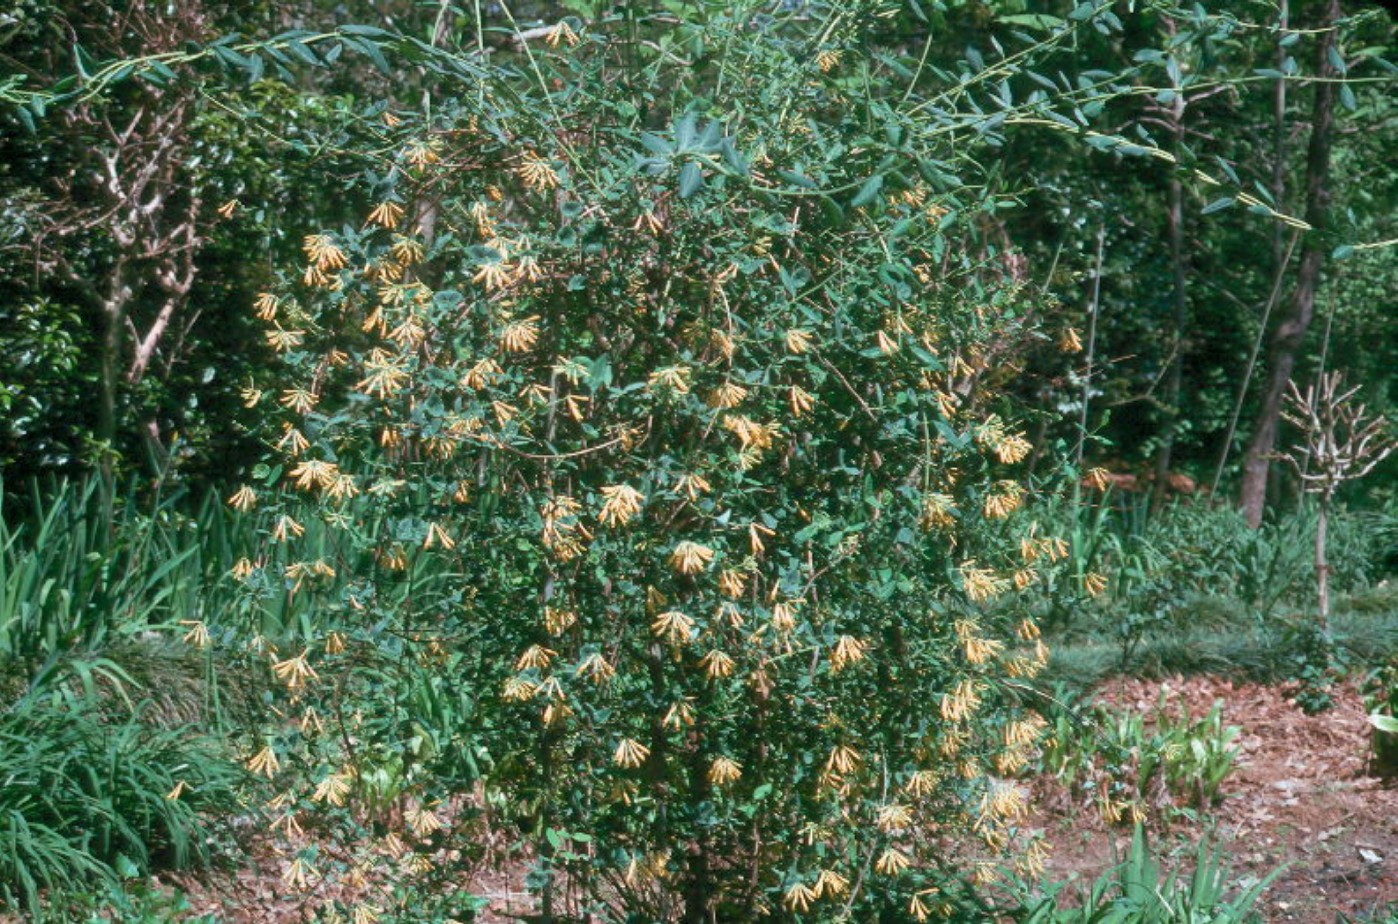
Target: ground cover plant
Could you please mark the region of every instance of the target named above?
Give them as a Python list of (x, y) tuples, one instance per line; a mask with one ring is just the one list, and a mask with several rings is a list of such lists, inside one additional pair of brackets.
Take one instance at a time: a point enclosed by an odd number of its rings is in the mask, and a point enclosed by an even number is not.
[[(59, 488), (28, 520), (0, 525), (0, 763), (5, 778), (0, 797), (4, 847), (0, 854), (0, 897), (33, 919), (67, 920), (91, 896), (120, 891), (121, 882), (157, 869), (207, 864), (218, 850), (218, 823), (240, 808), (248, 776), (233, 750), (215, 735), (221, 710), (203, 658), (192, 658), (159, 632), (218, 599), (213, 589), (226, 565), (216, 557), (218, 531), (204, 528), (164, 507), (152, 518), (113, 505), (95, 484)], [(205, 507), (205, 524), (223, 517), (217, 507)]]
[(1111, 870), (1096, 880), (1076, 902), (1062, 902), (1057, 894), (1046, 898), (1027, 912), (1025, 924), (1107, 924), (1148, 924), (1206, 920), (1218, 924), (1239, 924), (1260, 919), (1255, 908), (1271, 877), (1239, 890), (1234, 887), (1216, 849), (1205, 840), (1199, 841), (1190, 878), (1186, 882), (1175, 873), (1163, 874), (1142, 826), (1135, 826), (1128, 854)]

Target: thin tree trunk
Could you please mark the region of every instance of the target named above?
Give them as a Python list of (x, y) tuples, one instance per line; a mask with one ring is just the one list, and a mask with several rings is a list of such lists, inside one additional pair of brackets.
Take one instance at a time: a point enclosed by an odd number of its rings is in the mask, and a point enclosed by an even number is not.
[[(714, 904), (713, 886), (710, 863), (713, 848), (708, 828), (700, 826), (694, 839), (688, 847), (685, 873), (682, 920), (683, 924), (707, 924), (714, 918), (711, 909)], [(705, 709), (709, 706), (708, 698), (704, 697), (698, 705), (696, 724), (691, 735), (691, 745), (687, 756), (689, 783), (694, 804), (701, 804), (711, 798), (711, 783), (708, 777), (710, 758), (707, 747), (708, 733)]]
[(1319, 623), (1321, 632), (1328, 635), (1329, 629), (1330, 598), (1328, 558), (1327, 549), (1329, 508), (1330, 504), (1328, 498), (1322, 498), (1319, 508), (1315, 544), (1315, 562), (1319, 609)]
[[(428, 196), (418, 202), (414, 222), (426, 248), (430, 250), (435, 241), (436, 229), (440, 208), (436, 194), (429, 192)], [(454, 22), (454, 10), (449, 0), (441, 0), (432, 33), (431, 44), (434, 48), (442, 46), (451, 32)], [(432, 112), (432, 82), (424, 78), (421, 104), (424, 112)]]
[[(1279, 76), (1275, 82), (1273, 104), (1273, 134), (1272, 197), (1278, 208), (1283, 208), (1286, 200), (1286, 163), (1287, 141), (1286, 109), (1287, 99), (1287, 79)], [(1285, 230), (1280, 222), (1274, 222), (1272, 228), (1272, 252), (1274, 269), (1279, 273), (1283, 272), (1285, 253)], [(1277, 23), (1279, 31), (1285, 36), (1289, 23), (1289, 0), (1280, 0)], [(1277, 70), (1283, 74), (1289, 54), (1286, 47), (1279, 44), (1277, 50)]]
[[(1180, 415), (1184, 345), (1188, 328), (1187, 276), (1184, 234), (1184, 192), (1178, 171), (1173, 171), (1169, 185), (1168, 227), (1173, 281), (1173, 322), (1172, 353), (1165, 383), (1163, 399), (1167, 415), (1162, 430), (1156, 459), (1152, 506), (1159, 510), (1168, 494), (1170, 470)], [(1183, 146), (1185, 99), (1182, 88), (1176, 87), (1171, 113), (1177, 153)]]
[(1321, 41), (1306, 173), (1306, 221), (1310, 226), (1300, 260), (1296, 284), (1287, 309), (1270, 340), (1267, 381), (1244, 462), (1244, 474), (1239, 503), (1250, 526), (1259, 526), (1265, 507), (1271, 456), (1276, 444), (1284, 391), (1294, 372), (1297, 357), (1314, 316), (1316, 294), (1325, 257), (1324, 238), (1331, 198), (1329, 175), (1334, 129), (1337, 72), (1329, 60), (1335, 46), (1335, 27), (1342, 15), (1339, 0), (1329, 0), (1322, 28), (1326, 29)]
[(122, 352), (127, 314), (134, 294), (126, 275), (126, 263), (124, 258), (118, 258), (109, 278), (107, 291), (98, 305), (103, 324), (97, 402), (97, 415), (96, 438), (100, 445), (98, 467), (107, 483), (111, 484), (114, 474), (115, 445), (117, 428), (117, 398), (123, 361)]

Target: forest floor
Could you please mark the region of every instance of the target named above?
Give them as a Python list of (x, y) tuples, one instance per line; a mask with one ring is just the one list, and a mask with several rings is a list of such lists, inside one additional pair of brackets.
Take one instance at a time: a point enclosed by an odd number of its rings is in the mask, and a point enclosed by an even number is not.
[[(1183, 706), (1197, 718), (1221, 701), (1224, 724), (1239, 727), (1237, 766), (1222, 786), (1222, 802), (1207, 811), (1151, 821), (1151, 849), (1165, 870), (1190, 876), (1196, 841), (1207, 834), (1222, 851), (1233, 882), (1246, 886), (1281, 868), (1258, 905), (1267, 922), (1367, 921), (1388, 902), (1398, 902), (1398, 790), (1366, 775), (1368, 727), (1357, 690), (1351, 686), (1338, 691), (1334, 710), (1308, 717), (1289, 700), (1286, 688), (1237, 683), (1209, 676), (1155, 681), (1116, 678), (1097, 689), (1096, 700), (1118, 709), (1153, 715), (1161, 701), (1171, 713)], [(253, 856), (262, 860), (236, 871), (164, 879), (184, 891), (193, 913), (212, 914), (217, 921), (263, 924), (308, 920), (306, 904), (292, 900), (279, 875), (286, 863), (254, 836)], [(1032, 822), (1054, 847), (1046, 874), (1050, 880), (1087, 887), (1130, 851), (1131, 830), (1106, 827), (1093, 805), (1075, 805), (1061, 792), (1058, 798), (1043, 799)], [(523, 885), (524, 864), (480, 864), (472, 881), (452, 883), (491, 900), (480, 921), (490, 924), (525, 921), (535, 909)], [(354, 896), (321, 894), (319, 900)]]
[[(1193, 842), (1210, 830), (1236, 881), (1254, 882), (1281, 868), (1258, 905), (1267, 922), (1336, 922), (1342, 914), (1360, 921), (1398, 899), (1398, 790), (1366, 775), (1369, 728), (1358, 692), (1351, 686), (1337, 692), (1335, 709), (1309, 717), (1289, 700), (1286, 688), (1237, 683), (1208, 676), (1162, 680), (1113, 679), (1098, 689), (1096, 699), (1118, 709), (1152, 714), (1164, 693), (1165, 708), (1174, 713), (1182, 704), (1197, 718), (1221, 701), (1224, 724), (1239, 727), (1237, 766), (1222, 786), (1222, 802), (1196, 819), (1179, 818), (1154, 831), (1153, 847), (1167, 868), (1183, 866), (1187, 877), (1194, 853)], [(1076, 877), (1089, 884), (1129, 852), (1131, 832), (1105, 829), (1093, 807), (1059, 807), (1051, 812), (1041, 810), (1036, 821), (1055, 848), (1047, 869), (1057, 882)]]

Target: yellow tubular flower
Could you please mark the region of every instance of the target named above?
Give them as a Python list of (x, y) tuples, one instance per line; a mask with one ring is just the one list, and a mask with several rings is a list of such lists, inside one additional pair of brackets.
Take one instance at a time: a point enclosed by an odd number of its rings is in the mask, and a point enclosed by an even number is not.
[(649, 756), (651, 750), (633, 739), (625, 738), (619, 743), (613, 755), (613, 762), (622, 768), (635, 768), (641, 766)]
[(815, 399), (813, 395), (800, 387), (794, 385), (789, 388), (789, 403), (794, 417), (801, 417), (810, 412), (815, 407)]
[(797, 883), (788, 889), (783, 898), (783, 903), (790, 911), (802, 913), (809, 911), (811, 902), (819, 898), (821, 894), (818, 890), (803, 883)]
[(817, 893), (833, 899), (843, 896), (849, 890), (849, 880), (833, 870), (822, 870), (814, 887)]
[(725, 786), (738, 780), (742, 774), (742, 767), (738, 762), (726, 757), (719, 757), (713, 761), (707, 773), (710, 783), (716, 786)]
[(507, 324), (501, 336), (501, 347), (508, 353), (521, 353), (530, 351), (537, 341), (539, 334), (538, 317), (530, 317)]
[(601, 488), (601, 493), (605, 500), (598, 518), (604, 526), (617, 527), (627, 524), (640, 510), (645, 498), (638, 490), (627, 485), (613, 485)]
[(201, 649), (209, 647), (211, 643), (211, 638), (206, 625), (202, 620), (182, 620), (179, 624), (190, 628), (183, 637), (183, 641)]
[(838, 672), (852, 664), (860, 662), (865, 658), (868, 647), (867, 643), (855, 637), (847, 635), (841, 635), (837, 640), (831, 655), (832, 670)]
[(557, 652), (536, 644), (526, 649), (518, 658), (515, 663), (515, 671), (523, 671), (529, 669), (537, 669), (541, 670), (549, 666)]
[(528, 189), (537, 192), (541, 192), (556, 188), (560, 185), (560, 179), (557, 173), (549, 162), (534, 152), (526, 152), (521, 158), (520, 166), (515, 170)]
[(910, 867), (910, 861), (906, 854), (895, 848), (887, 848), (879, 858), (875, 865), (875, 871), (881, 875), (893, 877), (900, 874)]
[(712, 407), (720, 409), (730, 409), (735, 407), (746, 398), (748, 391), (745, 387), (733, 382), (725, 382), (710, 395), (707, 403)]
[(288, 689), (293, 691), (305, 686), (308, 681), (318, 679), (318, 675), (310, 665), (307, 659), (310, 650), (306, 649), (296, 656), (272, 664), (272, 672), (287, 685)]
[(246, 762), (247, 769), (254, 774), (263, 775), (270, 779), (275, 776), (280, 766), (278, 758), (269, 745), (258, 752)]
[(827, 759), (826, 766), (827, 771), (838, 773), (842, 775), (848, 774), (857, 769), (862, 762), (862, 756), (853, 748), (847, 745), (839, 745), (834, 748)]
[(683, 645), (689, 642), (694, 632), (695, 625), (694, 620), (682, 612), (675, 610), (669, 610), (658, 615), (651, 625), (651, 630), (653, 634), (668, 641), (672, 644)]
[(396, 203), (385, 201), (377, 206), (369, 215), (366, 224), (373, 224), (389, 230), (396, 229), (404, 216), (404, 209)]
[(730, 676), (734, 671), (736, 661), (726, 653), (719, 650), (711, 650), (698, 663), (710, 680), (716, 680)]
[(687, 575), (693, 575), (705, 570), (712, 561), (715, 553), (712, 548), (690, 541), (686, 540), (678, 543), (671, 552), (670, 559), (670, 564), (677, 572)]
[(615, 668), (599, 653), (594, 652), (582, 661), (578, 666), (575, 672), (576, 676), (589, 678), (597, 685), (605, 684), (615, 676)]
[(742, 597), (746, 587), (746, 579), (743, 573), (737, 569), (727, 568), (720, 573), (719, 580), (719, 589), (725, 596), (735, 599)]
[(255, 507), (257, 500), (256, 494), (249, 486), (241, 486), (239, 490), (229, 497), (227, 501), (229, 506), (242, 513), (246, 513)]
[(812, 348), (814, 342), (811, 333), (805, 330), (792, 328), (785, 333), (785, 344), (788, 351), (794, 354), (799, 355), (806, 353)]

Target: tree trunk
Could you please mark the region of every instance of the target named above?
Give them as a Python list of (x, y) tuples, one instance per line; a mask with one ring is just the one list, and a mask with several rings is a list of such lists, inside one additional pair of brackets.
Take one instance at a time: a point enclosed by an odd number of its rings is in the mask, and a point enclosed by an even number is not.
[(124, 328), (134, 293), (126, 275), (126, 260), (119, 257), (111, 271), (105, 295), (100, 296), (98, 307), (103, 325), (101, 342), (100, 369), (98, 386), (96, 438), (99, 444), (98, 468), (109, 486), (112, 482), (115, 470), (117, 419), (117, 400), (123, 363)]
[[(1167, 414), (1161, 434), (1155, 465), (1152, 508), (1159, 510), (1169, 493), (1169, 479), (1173, 450), (1178, 428), (1184, 356), (1184, 344), (1188, 328), (1187, 278), (1184, 233), (1184, 194), (1179, 172), (1174, 170), (1169, 185), (1169, 203), (1167, 216), (1173, 287), (1173, 330), (1170, 363), (1164, 386), (1163, 401)], [(1171, 115), (1176, 153), (1183, 148), (1185, 99), (1182, 87), (1176, 86)]]
[(1325, 238), (1331, 194), (1329, 176), (1334, 127), (1337, 72), (1329, 60), (1335, 48), (1335, 27), (1342, 15), (1339, 0), (1329, 0), (1321, 27), (1325, 30), (1321, 41), (1306, 172), (1305, 220), (1310, 226), (1300, 260), (1296, 284), (1285, 315), (1280, 318), (1269, 343), (1267, 381), (1245, 458), (1240, 505), (1250, 526), (1259, 526), (1266, 502), (1268, 476), (1279, 427), (1283, 397), (1314, 314), (1316, 294), (1325, 257)]
[(1329, 497), (1320, 500), (1315, 541), (1315, 559), (1319, 612), (1319, 626), (1322, 633), (1328, 635), (1330, 606), (1329, 575), (1327, 547), (1329, 510), (1330, 504)]
[[(1279, 209), (1286, 201), (1287, 126), (1286, 119), (1287, 91), (1287, 80), (1280, 76), (1275, 82), (1273, 97), (1273, 137), (1272, 196)], [(1284, 273), (1285, 250), (1285, 232), (1280, 222), (1272, 222), (1272, 247), (1273, 265), (1278, 274)], [(1277, 24), (1280, 32), (1285, 35), (1289, 26), (1289, 0), (1280, 0)], [(1289, 55), (1287, 48), (1279, 43), (1277, 50), (1277, 71), (1284, 74)]]

